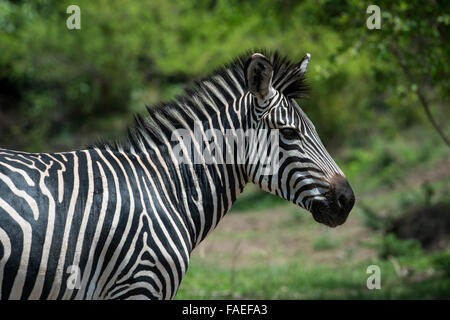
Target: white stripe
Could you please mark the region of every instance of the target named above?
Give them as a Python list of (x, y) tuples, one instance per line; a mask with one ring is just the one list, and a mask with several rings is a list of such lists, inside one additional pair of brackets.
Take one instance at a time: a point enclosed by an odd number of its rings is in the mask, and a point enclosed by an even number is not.
[(0, 260), (0, 299), (6, 299), (6, 295), (5, 297), (3, 297), (2, 292), (2, 286), (4, 274), (4, 270), (5, 266), (9, 259), (11, 252), (11, 241), (7, 233), (1, 228), (0, 229), (0, 243), (3, 253), (3, 255)]
[[(82, 220), (76, 244), (75, 252), (73, 262), (69, 265), (74, 266), (79, 266), (80, 257), (82, 252), (82, 247), (85, 240), (85, 233), (93, 201), (94, 187), (94, 182), (92, 164), (92, 160), (89, 151), (84, 150), (86, 157), (87, 166), (88, 184), (87, 198), (85, 204), (85, 208), (83, 213)], [(68, 299), (73, 292), (73, 290), (66, 286), (66, 290), (63, 296), (63, 299)]]
[(55, 275), (49, 296), (49, 298), (56, 299), (60, 290), (62, 283), (62, 275), (64, 271), (63, 269), (65, 260), (70, 233), (73, 218), (78, 196), (80, 183), (79, 179), (78, 164), (78, 157), (75, 152), (72, 153), (73, 159), (73, 188), (71, 197), (67, 213), (60, 213), (66, 215), (64, 230), (62, 241), (62, 244), (59, 257), (56, 271)]
[(34, 187), (35, 185), (35, 183), (34, 182), (24, 170), (14, 167), (6, 163), (2, 162), (0, 162), (0, 165), (2, 165), (12, 171), (20, 174), (24, 178), (26, 182), (29, 186)]
[(39, 217), (39, 211), (37, 202), (28, 194), (25, 191), (18, 189), (10, 178), (2, 173), (0, 173), (0, 180), (2, 180), (10, 189), (15, 195), (25, 200), (29, 206), (33, 214), (34, 220), (36, 221)]
[[(97, 161), (97, 164), (102, 182), (102, 201), (99, 215), (97, 223), (89, 253), (85, 270), (82, 271), (82, 278), (80, 282), (81, 287), (79, 291), (77, 292), (76, 299), (82, 299), (86, 290), (88, 285), (88, 281), (91, 275), (92, 266), (95, 260), (94, 254), (96, 250), (101, 233), (108, 203), (109, 197), (109, 191), (108, 182), (104, 171), (101, 163)], [(95, 278), (89, 283), (89, 289), (93, 291), (95, 287)]]
[(21, 298), (23, 286), (25, 282), (27, 270), (29, 263), (30, 254), (32, 241), (32, 229), (30, 225), (26, 220), (21, 217), (19, 213), (0, 197), (0, 208), (4, 209), (19, 226), (22, 232), (23, 240), (23, 245), (19, 268), (14, 280), (10, 294), (8, 299), (13, 300), (17, 300)]

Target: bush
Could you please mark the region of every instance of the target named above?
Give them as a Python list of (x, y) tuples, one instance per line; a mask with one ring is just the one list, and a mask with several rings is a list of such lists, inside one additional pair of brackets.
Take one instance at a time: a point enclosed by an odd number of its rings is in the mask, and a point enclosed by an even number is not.
[(391, 218), (389, 217), (384, 217), (379, 214), (374, 210), (362, 203), (361, 202), (360, 206), (362, 210), (361, 210), (363, 221), (367, 227), (368, 227), (373, 230), (386, 230), (386, 229), (391, 223)]
[(436, 203), (438, 204), (416, 206), (412, 207), (407, 210), (398, 218), (394, 221), (388, 231), (394, 234), (399, 238), (404, 239), (415, 239), (420, 242), (423, 247), (427, 249), (436, 249), (445, 247), (449, 240), (450, 228), (450, 204), (446, 203)]
[(377, 251), (378, 255), (381, 259), (388, 259), (389, 257), (418, 256), (423, 254), (423, 250), (419, 241), (414, 239), (400, 239), (396, 237), (394, 233), (389, 233), (383, 236), (379, 236), (373, 243), (368, 244), (369, 247), (371, 247)]
[(450, 277), (450, 251), (445, 251), (447, 252), (443, 252), (436, 255), (432, 258), (432, 264), (436, 269), (437, 270), (443, 272), (444, 274), (445, 275)]

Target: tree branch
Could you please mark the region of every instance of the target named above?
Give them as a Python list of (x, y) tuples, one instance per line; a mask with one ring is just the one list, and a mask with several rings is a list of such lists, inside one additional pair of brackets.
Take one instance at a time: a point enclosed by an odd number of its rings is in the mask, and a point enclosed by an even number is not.
[[(429, 107), (428, 101), (427, 101), (423, 92), (422, 91), (421, 86), (418, 85), (417, 88), (416, 93), (423, 108), (429, 120), (444, 142), (450, 147), (450, 140), (446, 136), (444, 132), (434, 118)], [(404, 59), (402, 53), (395, 46), (391, 45), (390, 48), (396, 57), (400, 66), (408, 79), (412, 84), (416, 83), (414, 78), (407, 66)]]

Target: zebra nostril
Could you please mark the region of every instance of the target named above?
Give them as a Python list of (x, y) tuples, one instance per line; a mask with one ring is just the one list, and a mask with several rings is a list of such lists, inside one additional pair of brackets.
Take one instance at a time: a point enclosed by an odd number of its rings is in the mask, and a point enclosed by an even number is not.
[(344, 177), (340, 176), (335, 176), (332, 180), (333, 189), (334, 193), (334, 202), (338, 210), (343, 214), (348, 214), (354, 205), (355, 199), (353, 191), (350, 186), (348, 182)]
[(346, 195), (341, 194), (338, 198), (338, 204), (341, 209), (345, 208), (347, 204), (347, 200), (345, 196)]

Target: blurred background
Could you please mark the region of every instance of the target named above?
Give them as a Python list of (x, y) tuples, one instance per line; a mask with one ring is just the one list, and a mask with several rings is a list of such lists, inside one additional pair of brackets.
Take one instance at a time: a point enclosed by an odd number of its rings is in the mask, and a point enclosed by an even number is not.
[[(299, 103), (313, 122), (326, 147), (346, 174), (356, 194), (357, 203), (345, 225), (332, 229), (316, 224), (309, 213), (250, 185), (216, 230), (194, 251), (192, 262), (176, 298), (204, 299), (240, 298), (260, 299), (361, 298), (366, 299), (417, 298), (450, 298), (450, 138), (449, 1), (376, 1), (381, 10), (381, 30), (369, 30), (366, 25), (368, 3), (363, 1), (291, 0), (219, 1), (214, 0), (140, 1), (122, 0), (72, 1), (58, 0), (10, 1), (0, 0), (0, 147), (33, 152), (64, 151), (83, 147), (99, 138), (123, 138), (135, 112), (145, 113), (145, 106), (172, 98), (193, 80), (204, 76), (243, 52), (255, 48), (274, 50), (298, 60), (308, 51), (312, 57), (308, 72), (310, 98)], [(75, 2), (81, 9), (81, 30), (67, 30), (67, 7)], [(370, 290), (366, 288), (367, 268), (372, 264), (381, 268), (381, 290)]]

